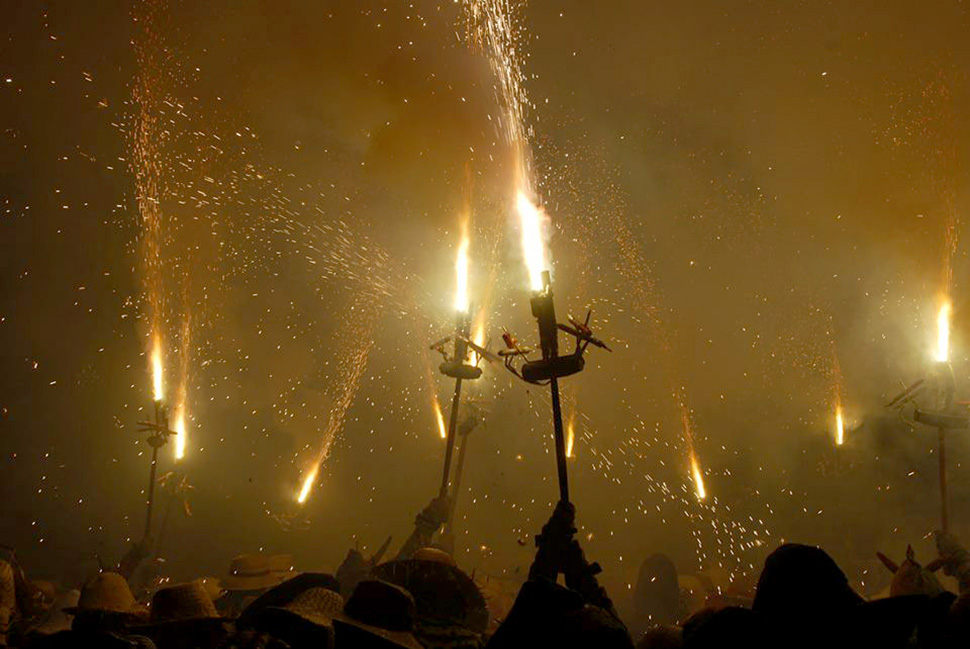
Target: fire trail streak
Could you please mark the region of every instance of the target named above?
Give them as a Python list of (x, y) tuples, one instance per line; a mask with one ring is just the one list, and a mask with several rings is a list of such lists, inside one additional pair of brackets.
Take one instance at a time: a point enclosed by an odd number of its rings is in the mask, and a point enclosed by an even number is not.
[(939, 309), (937, 319), (937, 342), (935, 360), (944, 363), (949, 361), (950, 333), (950, 323), (952, 307), (952, 303), (948, 297), (943, 297)]

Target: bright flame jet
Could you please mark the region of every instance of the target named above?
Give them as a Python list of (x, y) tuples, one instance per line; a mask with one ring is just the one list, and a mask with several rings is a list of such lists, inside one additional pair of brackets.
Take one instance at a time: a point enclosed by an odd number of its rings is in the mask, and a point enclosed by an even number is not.
[(467, 313), (469, 309), (468, 284), (468, 273), (469, 259), (468, 255), (469, 243), (467, 232), (464, 232), (458, 251), (456, 262), (456, 289), (455, 307), (458, 312), (463, 313)]
[(939, 311), (937, 321), (937, 345), (936, 360), (939, 362), (947, 362), (949, 358), (950, 326), (950, 318), (952, 309), (952, 305), (949, 298), (944, 298)]
[(842, 446), (844, 441), (844, 425), (843, 414), (841, 405), (839, 405), (836, 410), (836, 446)]
[(702, 474), (696, 457), (692, 452), (691, 457), (691, 469), (697, 497), (699, 500), (703, 501), (707, 496)]
[(532, 203), (523, 191), (519, 191), (517, 195), (517, 211), (519, 212), (522, 231), (522, 243), (525, 260), (529, 275), (530, 286), (533, 291), (539, 291), (543, 290), (542, 271), (547, 270), (542, 235), (542, 224), (545, 217), (541, 209)]
[(311, 471), (307, 474), (297, 499), (299, 504), (304, 504), (306, 501), (312, 487), (316, 481), (319, 469), (319, 464), (315, 464)]
[(432, 403), (434, 412), (438, 426), (441, 439), (446, 439), (447, 435), (447, 429), (441, 408), (437, 398), (433, 396)]
[(174, 446), (175, 459), (178, 460), (184, 459), (187, 441), (187, 433), (184, 409), (180, 409), (175, 421), (174, 429), (176, 433)]
[(160, 402), (163, 398), (163, 369), (161, 343), (160, 337), (157, 333), (154, 337), (153, 348), (151, 355), (152, 374), (153, 382), (153, 397), (155, 401)]
[(567, 425), (566, 452), (566, 458), (573, 458), (574, 442), (575, 437), (574, 424), (574, 420), (571, 416)]

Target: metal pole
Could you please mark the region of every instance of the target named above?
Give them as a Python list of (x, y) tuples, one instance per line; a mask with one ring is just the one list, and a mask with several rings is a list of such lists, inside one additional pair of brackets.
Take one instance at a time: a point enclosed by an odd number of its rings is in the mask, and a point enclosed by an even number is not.
[(150, 475), (147, 506), (145, 531), (143, 540), (147, 540), (151, 530), (152, 515), (154, 499), (157, 459), (158, 447), (153, 447), (152, 457), (150, 471)]
[(463, 469), (468, 442), (469, 434), (465, 434), (459, 449), (454, 483), (453, 484), (451, 500), (448, 519), (446, 522), (446, 528), (451, 528), (457, 501), (457, 497), (460, 493)]
[(947, 475), (946, 468), (945, 428), (939, 426), (938, 431), (939, 478), (941, 502), (941, 514), (942, 532), (948, 533)]
[(449, 425), (446, 445), (445, 456), (441, 485), (439, 493), (441, 497), (447, 496), (448, 487), (450, 475), (450, 468), (456, 437), (459, 405), (462, 382), (462, 378), (455, 378), (455, 389), (451, 408)]
[(560, 500), (564, 502), (569, 502), (568, 479), (565, 446), (565, 440), (563, 428), (562, 417), (558, 384), (558, 379), (554, 377), (550, 380), (554, 426), (554, 436), (560, 495)]

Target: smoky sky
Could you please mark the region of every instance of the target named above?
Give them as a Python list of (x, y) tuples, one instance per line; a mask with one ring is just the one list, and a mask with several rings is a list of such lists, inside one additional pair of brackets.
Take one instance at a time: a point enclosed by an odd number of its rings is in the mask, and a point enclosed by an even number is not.
[[(472, 292), (491, 289), (489, 335), (497, 342), (503, 326), (533, 339), (512, 202), (513, 164), (500, 132), (493, 74), (485, 55), (464, 39), (457, 4), (428, 2), (174, 2), (10, 4), (0, 51), (0, 237), (0, 335), (4, 513), (0, 533), (37, 573), (84, 569), (95, 550), (114, 560), (140, 532), (148, 459), (134, 424), (149, 415), (143, 252), (130, 145), (139, 110), (131, 91), (142, 74), (157, 88), (169, 350), (167, 373), (175, 381), (180, 322), (191, 311), (191, 450), (183, 469), (192, 484), (193, 517), (172, 513), (163, 552), (174, 575), (221, 574), (232, 554), (260, 549), (295, 552), (301, 568), (331, 570), (354, 542), (373, 549), (391, 533), (398, 544), (437, 486), (442, 448), (430, 408), (427, 367), (443, 405), (451, 393), (426, 345), (448, 332), (458, 216), (472, 213)], [(584, 423), (570, 471), (588, 556), (604, 564), (606, 583), (620, 594), (647, 553), (667, 551), (684, 571), (718, 563), (745, 570), (781, 539), (824, 543), (855, 579), (880, 586), (873, 551), (899, 554), (936, 525), (935, 433), (911, 427), (881, 406), (904, 385), (920, 378), (930, 357), (943, 265), (945, 224), (966, 212), (968, 9), (963, 3), (786, 2), (741, 3), (535, 2), (515, 8), (531, 106), (527, 112), (538, 195), (549, 212), (558, 313), (580, 315), (588, 304), (613, 354), (591, 352), (587, 370), (563, 389)], [(470, 393), (485, 403), (486, 426), (472, 434), (460, 503), (460, 563), (496, 574), (523, 566), (556, 494), (547, 397), (492, 366)], [(292, 498), (346, 380), (346, 363), (364, 341), (374, 341), (355, 395), (308, 506), (296, 508)], [(679, 414), (671, 390), (687, 393), (699, 455), (713, 500), (700, 506), (692, 496)], [(959, 385), (968, 381), (964, 245), (953, 256), (954, 368)], [(958, 535), (970, 490), (962, 470), (970, 445), (953, 432), (950, 450), (952, 511)], [(838, 358), (850, 433), (845, 449), (832, 449), (833, 358)], [(150, 70), (136, 52), (152, 53)]]

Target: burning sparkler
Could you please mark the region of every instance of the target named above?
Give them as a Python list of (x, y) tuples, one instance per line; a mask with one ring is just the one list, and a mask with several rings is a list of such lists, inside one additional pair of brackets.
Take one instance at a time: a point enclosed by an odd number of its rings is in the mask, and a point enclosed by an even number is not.
[(570, 459), (574, 457), (575, 424), (576, 414), (576, 410), (575, 405), (571, 408), (567, 423), (566, 449), (566, 457)]
[(157, 402), (161, 402), (163, 398), (163, 367), (161, 343), (160, 336), (156, 333), (153, 337), (153, 348), (151, 354), (151, 360), (153, 387), (153, 399)]
[(467, 233), (467, 226), (465, 226), (461, 243), (460, 242), (456, 262), (456, 288), (455, 307), (457, 312), (462, 313), (467, 313), (469, 309), (468, 284), (468, 270), (469, 262), (468, 255), (469, 241)]
[(174, 427), (175, 437), (174, 452), (176, 460), (184, 459), (187, 441), (186, 422), (184, 409), (180, 409), (176, 415)]
[(842, 446), (844, 441), (844, 424), (842, 407), (840, 403), (836, 409), (836, 423), (835, 440), (837, 446)]
[(950, 320), (952, 307), (952, 303), (947, 296), (942, 299), (937, 318), (937, 348), (935, 358), (936, 362), (946, 363), (949, 359), (950, 331)]
[(432, 396), (432, 406), (436, 419), (441, 439), (447, 439), (447, 429), (439, 401), (437, 396)]
[(703, 476), (696, 455), (691, 452), (691, 471), (695, 488), (695, 492), (697, 496), (698, 500), (702, 501), (706, 499), (707, 495), (706, 488), (704, 483)]
[(306, 502), (310, 492), (317, 478), (319, 469), (319, 463), (316, 463), (311, 469), (305, 478), (302, 486), (297, 498), (298, 504), (303, 504)]
[(526, 265), (528, 271), (531, 291), (540, 291), (544, 288), (542, 274), (546, 267), (544, 247), (542, 233), (545, 216), (541, 209), (534, 204), (521, 189), (517, 195), (516, 204), (519, 215), (522, 232), (522, 246)]

